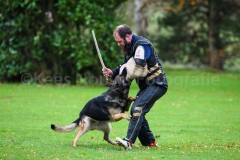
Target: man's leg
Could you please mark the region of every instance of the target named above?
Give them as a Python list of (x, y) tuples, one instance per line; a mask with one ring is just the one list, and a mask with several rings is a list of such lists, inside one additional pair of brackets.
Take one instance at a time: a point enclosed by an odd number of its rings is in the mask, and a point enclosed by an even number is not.
[[(151, 130), (150, 129), (147, 119), (146, 119), (144, 115), (144, 118), (141, 129), (138, 135), (138, 137), (140, 141), (143, 146), (157, 146), (156, 141), (155, 143), (155, 138)], [(168, 90), (164, 87), (160, 87), (158, 92), (160, 97), (161, 98), (166, 92)], [(149, 101), (149, 104), (154, 103), (151, 105), (154, 105), (155, 101), (151, 101), (150, 103)]]
[[(138, 136), (145, 118), (145, 114), (149, 112), (156, 100), (160, 98), (166, 91), (166, 89), (164, 93), (163, 94), (163, 90), (158, 86), (156, 85), (152, 85), (139, 92), (138, 96), (133, 105), (131, 111), (132, 119), (129, 124), (126, 140), (128, 140), (130, 144), (135, 142), (135, 141)], [(126, 142), (124, 141), (120, 141), (120, 139), (118, 137), (117, 140), (125, 146), (126, 149), (128, 145), (124, 145), (129, 143), (127, 142), (123, 144), (122, 142)]]
[(145, 118), (144, 116), (144, 118), (141, 129), (138, 135), (138, 137), (140, 141), (143, 146), (148, 146), (152, 143), (155, 142), (155, 138), (153, 134), (150, 129), (148, 122)]

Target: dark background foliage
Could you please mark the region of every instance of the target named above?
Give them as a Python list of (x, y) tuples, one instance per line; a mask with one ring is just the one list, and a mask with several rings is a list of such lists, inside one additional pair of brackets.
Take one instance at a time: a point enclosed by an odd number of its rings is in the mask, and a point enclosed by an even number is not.
[(119, 50), (115, 44), (112, 34), (113, 28), (120, 22), (115, 19), (113, 10), (124, 1), (114, 0), (109, 1), (83, 0), (79, 1), (71, 0), (58, 0), (40, 1), (42, 0), (20, 1), (9, 0), (1, 3), (1, 8), (0, 27), (3, 32), (1, 32), (0, 61), (0, 80), (16, 81), (20, 81), (20, 76), (26, 72), (32, 74), (42, 75), (43, 78), (47, 75), (55, 76), (59, 75), (72, 77), (71, 81), (74, 82), (77, 73), (82, 74), (90, 73), (96, 75), (101, 73), (101, 66), (98, 58), (91, 31), (94, 30), (104, 60), (108, 67), (112, 67), (121, 61), (122, 54), (116, 54)]
[[(0, 82), (20, 82), (23, 74), (27, 73), (40, 80), (44, 80), (47, 76), (56, 77), (68, 77), (72, 84), (77, 83), (76, 75), (86, 76), (102, 76), (100, 62), (98, 58), (92, 35), (92, 30), (94, 30), (102, 56), (107, 67), (114, 68), (123, 61), (123, 56), (112, 35), (113, 29), (118, 25), (124, 23), (129, 24), (132, 29), (138, 31), (142, 31), (138, 35), (144, 34), (153, 42), (162, 61), (168, 61), (172, 64), (177, 63), (192, 63), (198, 66), (203, 64), (212, 68), (222, 71), (224, 70), (224, 65), (228, 64), (227, 67), (239, 62), (240, 38), (240, 2), (236, 0), (193, 0), (189, 1), (183, 0), (171, 0), (167, 1), (157, 0), (147, 0), (143, 1), (133, 0), (110, 0), (106, 1), (102, 0), (51, 0), (47, 1), (39, 0), (24, 0), (18, 1), (10, 0), (0, 1)], [(158, 29), (151, 32), (147, 32), (147, 27), (151, 28), (155, 24)], [(161, 16), (155, 19), (154, 22), (148, 23), (153, 16), (160, 13)], [(135, 18), (140, 16), (143, 20), (137, 21), (133, 24)], [(136, 11), (136, 3), (141, 3)], [(147, 11), (148, 16), (144, 15)]]
[[(224, 61), (233, 57), (235, 58), (239, 55), (240, 37), (240, 24), (236, 22), (240, 20), (239, 16), (240, 14), (239, 3), (234, 0), (220, 0), (216, 1), (212, 0), (197, 0), (185, 1), (183, 0), (175, 1), (174, 0), (169, 2), (166, 8), (168, 12), (164, 18), (159, 18), (158, 23), (160, 30), (159, 35), (163, 35), (157, 38), (157, 43), (161, 53), (165, 53), (161, 56), (163, 60), (169, 60), (172, 62), (180, 62), (187, 63), (192, 62), (198, 64), (204, 64), (212, 67), (216, 69), (223, 70)], [(211, 45), (217, 52), (217, 56), (211, 53)], [(165, 32), (170, 34), (162, 34)], [(216, 66), (214, 63), (220, 64)]]

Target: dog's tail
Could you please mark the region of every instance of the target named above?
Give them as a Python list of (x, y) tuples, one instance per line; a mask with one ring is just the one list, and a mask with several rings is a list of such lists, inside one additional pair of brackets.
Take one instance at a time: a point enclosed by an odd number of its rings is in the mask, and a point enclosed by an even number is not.
[(71, 123), (71, 124), (64, 126), (59, 126), (52, 124), (51, 125), (51, 129), (52, 129), (58, 132), (68, 132), (72, 131), (77, 128), (78, 124), (79, 126), (80, 118), (78, 118), (78, 119)]

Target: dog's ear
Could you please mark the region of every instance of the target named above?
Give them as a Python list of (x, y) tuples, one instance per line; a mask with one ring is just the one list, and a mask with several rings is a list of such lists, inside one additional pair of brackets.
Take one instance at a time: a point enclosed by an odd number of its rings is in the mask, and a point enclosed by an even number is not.
[(125, 66), (124, 69), (122, 71), (121, 75), (125, 77), (126, 77), (127, 73), (127, 70)]

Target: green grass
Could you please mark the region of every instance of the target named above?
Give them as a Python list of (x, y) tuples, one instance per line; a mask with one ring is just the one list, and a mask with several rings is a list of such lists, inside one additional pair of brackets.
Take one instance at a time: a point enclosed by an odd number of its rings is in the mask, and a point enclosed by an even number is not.
[[(167, 70), (167, 74), (169, 82), (169, 89), (165, 96), (160, 99), (154, 106), (147, 116), (151, 129), (157, 138), (158, 148), (150, 148), (141, 146), (138, 140), (134, 145), (132, 151), (126, 151), (122, 148), (118, 146), (113, 146), (109, 144), (102, 139), (103, 135), (100, 131), (91, 131), (84, 135), (79, 140), (76, 148), (71, 147), (71, 143), (75, 136), (75, 131), (68, 133), (59, 133), (55, 132), (50, 129), (50, 124), (66, 125), (70, 123), (77, 118), (80, 110), (89, 99), (99, 95), (108, 88), (101, 86), (82, 87), (78, 86), (33, 85), (15, 84), (0, 84), (0, 119), (1, 123), (0, 132), (0, 159), (8, 160), (13, 159), (117, 159), (138, 159), (142, 160), (157, 159), (226, 159), (240, 159), (240, 75), (215, 73), (204, 70)], [(125, 137), (129, 121), (123, 120), (112, 124), (113, 129), (110, 136), (114, 141), (116, 136)], [(134, 96), (138, 90), (134, 83), (131, 87), (130, 95)]]

